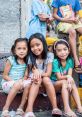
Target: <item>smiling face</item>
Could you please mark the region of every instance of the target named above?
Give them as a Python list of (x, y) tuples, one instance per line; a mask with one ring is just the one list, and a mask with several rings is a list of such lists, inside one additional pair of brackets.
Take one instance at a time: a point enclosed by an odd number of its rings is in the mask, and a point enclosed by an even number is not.
[(69, 52), (69, 48), (64, 44), (58, 44), (56, 47), (56, 54), (58, 57), (59, 58), (62, 60), (66, 60), (67, 56), (68, 58)]
[(40, 40), (36, 38), (35, 38), (31, 40), (30, 45), (31, 51), (32, 51), (34, 55), (38, 56), (42, 56), (41, 55), (43, 51), (43, 45), (41, 41), (42, 40)]
[(17, 42), (15, 49), (15, 53), (18, 57), (18, 58), (22, 59), (27, 55), (28, 49), (27, 45), (25, 41), (20, 41), (22, 42)]

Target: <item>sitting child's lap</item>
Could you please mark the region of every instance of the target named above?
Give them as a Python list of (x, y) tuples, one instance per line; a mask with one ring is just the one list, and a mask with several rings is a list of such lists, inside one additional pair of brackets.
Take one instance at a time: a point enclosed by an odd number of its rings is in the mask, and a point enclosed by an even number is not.
[(9, 92), (12, 88), (15, 83), (15, 81), (7, 81), (9, 82), (4, 82), (2, 85), (3, 92), (8, 93), (9, 93)]
[[(31, 80), (19, 80), (18, 82), (16, 81), (8, 81), (3, 83), (2, 86), (3, 92), (8, 93), (9, 93), (12, 88), (14, 85), (15, 84), (19, 83), (17, 84), (21, 86), (21, 88), (25, 88), (27, 86), (31, 84)], [(21, 91), (17, 92), (19, 93), (23, 91), (22, 89)]]
[(72, 27), (74, 29), (81, 28), (82, 27), (82, 23), (81, 22), (77, 24), (72, 23), (74, 24), (70, 23), (67, 23), (61, 22), (57, 25), (57, 30), (63, 32), (63, 33), (67, 33), (70, 28)]

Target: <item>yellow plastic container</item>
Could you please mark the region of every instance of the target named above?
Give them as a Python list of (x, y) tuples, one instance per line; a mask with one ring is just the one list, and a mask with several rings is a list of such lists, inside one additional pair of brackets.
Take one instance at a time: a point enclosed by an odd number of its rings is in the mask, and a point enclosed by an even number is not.
[[(76, 108), (76, 104), (73, 98), (72, 97), (71, 95), (70, 104), (72, 109), (75, 109)], [(78, 88), (78, 92), (80, 97), (81, 103), (82, 105), (82, 88)]]
[(79, 15), (82, 19), (82, 10), (79, 10)]
[(55, 42), (59, 39), (56, 37), (46, 37), (46, 41), (48, 46), (55, 44), (53, 43)]
[(79, 53), (79, 57), (82, 57), (82, 36), (80, 36), (79, 39), (79, 48), (78, 49)]

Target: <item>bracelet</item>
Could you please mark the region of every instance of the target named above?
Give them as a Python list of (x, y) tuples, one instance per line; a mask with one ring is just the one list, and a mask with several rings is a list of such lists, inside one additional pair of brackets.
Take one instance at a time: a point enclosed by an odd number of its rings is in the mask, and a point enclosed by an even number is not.
[(66, 75), (67, 78), (72, 78), (72, 76), (70, 75)]

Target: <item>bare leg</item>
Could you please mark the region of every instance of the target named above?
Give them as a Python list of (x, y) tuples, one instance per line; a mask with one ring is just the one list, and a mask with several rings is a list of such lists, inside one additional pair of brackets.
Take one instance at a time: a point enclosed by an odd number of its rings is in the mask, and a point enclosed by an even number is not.
[(22, 98), (21, 103), (19, 106), (19, 108), (23, 109), (26, 102), (28, 98), (28, 94), (30, 89), (30, 85), (26, 87), (25, 86)]
[(56, 108), (57, 108), (57, 103), (55, 91), (53, 85), (51, 81), (48, 77), (44, 77), (43, 79), (43, 83), (46, 89), (47, 93), (52, 105), (53, 109)]
[(16, 82), (10, 91), (7, 97), (6, 103), (3, 108), (3, 110), (9, 109), (9, 107), (14, 98), (18, 92), (21, 88), (22, 86), (21, 87), (21, 82), (19, 83), (18, 81), (17, 84)]
[(61, 81), (57, 81), (54, 83), (54, 87), (55, 87), (57, 91), (60, 90), (61, 90), (62, 97), (64, 105), (64, 109), (65, 113), (69, 113), (74, 114), (74, 113), (71, 109), (69, 105), (69, 93), (67, 89), (67, 84), (66, 80), (59, 80)]
[(72, 92), (73, 96), (73, 97), (77, 105), (78, 110), (80, 110), (80, 108), (82, 113), (82, 108), (80, 99), (78, 91), (76, 85), (74, 83), (73, 88)]
[(77, 29), (76, 28), (77, 32), (79, 32), (81, 35), (82, 33), (82, 27)]
[(38, 84), (33, 83), (31, 86), (29, 93), (28, 102), (27, 109), (26, 107), (26, 112), (32, 112), (33, 110), (33, 105), (36, 98), (38, 94), (40, 85), (42, 81), (42, 79), (40, 79), (38, 83)]
[(72, 28), (71, 27), (68, 31), (69, 35), (69, 41), (72, 51), (74, 57), (75, 63), (75, 65), (79, 65), (80, 64), (77, 56), (76, 49), (76, 31)]

